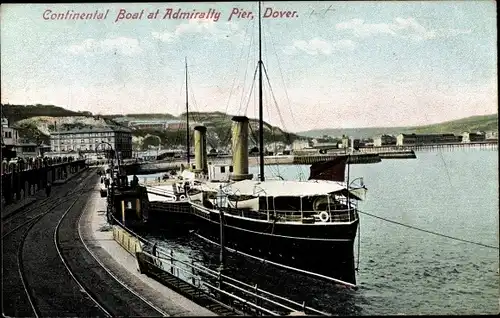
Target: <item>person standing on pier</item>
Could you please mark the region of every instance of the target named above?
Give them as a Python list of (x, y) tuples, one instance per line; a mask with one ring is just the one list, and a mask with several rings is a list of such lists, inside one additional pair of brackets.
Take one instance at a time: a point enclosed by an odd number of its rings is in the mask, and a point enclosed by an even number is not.
[(46, 190), (46, 194), (48, 198), (49, 197), (51, 192), (51, 184), (52, 183), (48, 182), (45, 189)]
[(152, 255), (156, 257), (157, 242), (155, 242), (152, 248)]
[(132, 181), (133, 181), (133, 185), (131, 186), (136, 187), (139, 185), (139, 181), (138, 177), (134, 174)]

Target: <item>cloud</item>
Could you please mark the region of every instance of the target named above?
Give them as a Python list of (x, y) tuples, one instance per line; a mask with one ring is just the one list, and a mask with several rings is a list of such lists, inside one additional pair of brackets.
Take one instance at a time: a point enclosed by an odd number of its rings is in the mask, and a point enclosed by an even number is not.
[(287, 54), (294, 54), (300, 51), (304, 52), (310, 55), (330, 55), (333, 51), (346, 50), (352, 50), (356, 47), (356, 43), (354, 41), (347, 39), (341, 40), (333, 43), (323, 40), (319, 38), (314, 38), (308, 41), (302, 40), (295, 40), (292, 46), (287, 46), (282, 50)]
[(113, 53), (128, 56), (133, 56), (138, 54), (142, 52), (142, 48), (141, 48), (137, 39), (124, 37), (117, 37), (119, 38), (107, 39), (103, 40), (87, 39), (80, 43), (72, 45), (66, 48), (66, 51), (72, 54), (77, 55), (93, 55), (107, 53)]
[(191, 19), (189, 22), (183, 23), (177, 26), (174, 31), (156, 32), (152, 32), (152, 37), (163, 42), (171, 43), (180, 38), (181, 36), (189, 34), (200, 34), (204, 35), (206, 39), (221, 39), (230, 41), (241, 40), (244, 38), (245, 32), (239, 29), (239, 25), (231, 21), (223, 23), (205, 19)]
[(472, 30), (445, 29), (428, 29), (422, 25), (413, 18), (406, 18), (396, 17), (392, 23), (374, 23), (376, 24), (366, 23), (361, 19), (354, 19), (336, 24), (336, 30), (346, 30), (351, 31), (354, 36), (359, 37), (368, 37), (378, 35), (387, 35), (402, 38), (410, 39), (418, 41), (432, 39), (440, 37), (448, 37), (457, 36), (461, 34), (470, 34)]
[(164, 33), (156, 32), (152, 32), (152, 37), (163, 42), (168, 42), (166, 43), (172, 42), (175, 40), (175, 36), (171, 33), (166, 32)]

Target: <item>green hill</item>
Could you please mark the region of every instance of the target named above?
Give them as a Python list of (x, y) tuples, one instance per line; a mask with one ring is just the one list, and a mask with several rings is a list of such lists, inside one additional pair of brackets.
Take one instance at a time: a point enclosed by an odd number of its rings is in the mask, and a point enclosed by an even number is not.
[[(89, 127), (100, 121), (104, 120), (107, 124), (127, 126), (128, 121), (136, 120), (159, 119), (186, 121), (186, 113), (176, 116), (166, 113), (143, 114), (103, 114), (96, 115), (89, 112), (74, 112), (58, 106), (50, 105), (2, 105), (2, 113), (12, 125), (20, 129), (21, 138), (32, 139), (36, 136), (48, 142), (48, 135), (47, 126), (50, 132), (54, 129), (53, 124), (46, 124), (54, 117), (64, 117), (64, 124), (60, 122), (58, 129), (68, 129), (82, 126)], [(208, 127), (207, 142), (210, 146), (215, 148), (227, 146), (230, 142), (230, 131), (232, 123), (232, 115), (221, 112), (189, 112), (189, 121), (203, 123)], [(186, 138), (186, 132), (183, 128), (176, 131), (135, 130), (132, 132), (134, 137), (146, 138), (146, 144), (150, 143), (156, 145), (159, 139), (153, 137), (147, 137), (148, 134), (160, 136), (165, 146), (184, 145)], [(264, 138), (266, 142), (279, 141), (290, 143), (300, 137), (295, 134), (286, 132), (277, 127), (264, 122)], [(258, 120), (250, 118), (250, 143), (257, 143)], [(82, 117), (89, 117), (88, 121), (82, 123)]]
[(417, 127), (413, 127), (414, 133), (446, 133), (446, 132), (459, 134), (469, 130), (469, 132), (476, 131), (498, 131), (498, 114), (491, 114), (493, 115), (475, 116), (469, 117), (457, 120), (444, 122), (438, 124), (422, 126)]
[(473, 116), (451, 121), (428, 125), (408, 127), (379, 127), (359, 128), (337, 129), (317, 129), (296, 133), (301, 136), (316, 137), (325, 135), (332, 136), (339, 136), (346, 135), (358, 138), (371, 138), (377, 135), (385, 134), (396, 135), (400, 133), (449, 133), (460, 134), (466, 131), (472, 132), (475, 131), (498, 131), (498, 114), (490, 114), (492, 115), (477, 116)]
[(33, 105), (21, 105), (1, 104), (2, 111), (2, 115), (9, 119), (9, 121), (13, 123), (21, 120), (33, 117), (44, 116), (56, 117), (73, 116), (92, 116), (92, 113), (88, 112), (76, 112), (68, 110), (62, 107), (51, 105), (43, 105), (39, 104)]

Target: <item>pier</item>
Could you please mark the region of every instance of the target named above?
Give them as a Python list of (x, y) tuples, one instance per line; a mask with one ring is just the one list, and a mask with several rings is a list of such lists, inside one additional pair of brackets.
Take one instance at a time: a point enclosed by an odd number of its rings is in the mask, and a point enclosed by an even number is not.
[(2, 297), (3, 312), (5, 316), (19, 317), (64, 316), (78, 317), (83, 316), (121, 317), (198, 316), (216, 316), (214, 312), (191, 301), (153, 279), (137, 272), (138, 266), (135, 258), (113, 238), (113, 231), (106, 218), (106, 200), (100, 197), (97, 170), (83, 168), (68, 178), (63, 186), (55, 182), (50, 198), (36, 193), (36, 205), (27, 205), (20, 207), (18, 212), (4, 215), (4, 210), (10, 209), (10, 205), (2, 210), (2, 236), (4, 256), (2, 260), (2, 285), (7, 292)]
[[(461, 148), (497, 149), (499, 144), (495, 141), (485, 141), (483, 142), (457, 143), (423, 144), (398, 146), (394, 145), (378, 147), (361, 147), (350, 155), (349, 162), (352, 164), (362, 164), (375, 163), (379, 162), (383, 159), (416, 159), (415, 151), (428, 150), (451, 150)], [(266, 156), (264, 158), (264, 165), (282, 165), (311, 164), (332, 159), (337, 155), (344, 155), (347, 151), (340, 149), (331, 149), (325, 154)], [(123, 166), (128, 174), (148, 174), (181, 169), (181, 166), (190, 167), (185, 160), (165, 160), (140, 163), (130, 163)], [(215, 157), (209, 158), (209, 162), (216, 164), (220, 164), (231, 165), (232, 159), (229, 155), (224, 157)], [(259, 157), (249, 157), (249, 166), (259, 166)]]
[(27, 200), (35, 195), (40, 189), (45, 189), (48, 183), (54, 184), (54, 185), (66, 182), (86, 167), (85, 160), (77, 160), (73, 161), (72, 158), (61, 158), (53, 159), (49, 158), (43, 159), (40, 158), (28, 163), (23, 162), (11, 163), (3, 162), (1, 167), (2, 197), (2, 211), (5, 206), (11, 205), (23, 200)]
[[(137, 163), (129, 164), (124, 166), (125, 171), (129, 174), (147, 174), (170, 171), (171, 170), (179, 170), (182, 166), (186, 168), (189, 166), (186, 161), (155, 161), (157, 162)], [(264, 157), (264, 165), (285, 165), (310, 164), (333, 159), (337, 154), (317, 154), (319, 155), (297, 156), (292, 155), (274, 156), (268, 156)], [(350, 156), (349, 162), (353, 164), (376, 163), (381, 161), (381, 157), (376, 153), (357, 153)], [(232, 157), (218, 157), (209, 159), (209, 163), (217, 164), (232, 165)], [(249, 157), (249, 166), (259, 166), (259, 161), (258, 157)]]
[(439, 150), (446, 149), (450, 150), (457, 149), (465, 149), (469, 148), (474, 149), (474, 148), (483, 149), (498, 149), (498, 141), (494, 140), (489, 141), (464, 142), (442, 143), (424, 144), (404, 145), (402, 146), (390, 145), (378, 147), (360, 147), (360, 151), (365, 152), (376, 152), (380, 154), (385, 154), (394, 153), (399, 151), (420, 150)]

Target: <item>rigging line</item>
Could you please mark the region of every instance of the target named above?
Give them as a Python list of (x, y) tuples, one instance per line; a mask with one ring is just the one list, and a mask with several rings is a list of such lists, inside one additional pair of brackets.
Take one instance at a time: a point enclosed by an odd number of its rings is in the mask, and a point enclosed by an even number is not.
[(275, 96), (270, 81), (265, 65), (263, 65), (265, 75), (269, 86), (272, 98), (273, 98), (274, 104), (277, 109), (280, 120), (284, 128), (285, 129), (286, 129), (284, 121), (278, 106), (278, 104)]
[(274, 104), (278, 112), (279, 117), (284, 129), (286, 129), (286, 126), (280, 111), (278, 105), (276, 98), (274, 94), (267, 71), (266, 67), (263, 64), (264, 70), (264, 74), (265, 72), (266, 77), (270, 90), (272, 98), (273, 98)]
[(359, 211), (358, 209), (358, 213), (360, 213), (376, 218), (380, 219), (387, 222), (403, 226), (405, 227), (414, 229), (420, 231), (439, 236), (444, 237), (458, 241), (459, 241), (476, 245), (490, 248), (499, 250), (498, 249), (500, 248), (494, 246), (476, 242), (458, 238), (439, 233), (419, 228), (409, 225), (398, 222), (381, 217), (365, 212)]
[(252, 81), (252, 85), (251, 86), (247, 103), (245, 109), (244, 114), (246, 114), (248, 109), (248, 107), (250, 103), (250, 99), (252, 95), (252, 93), (254, 89), (256, 76), (257, 74), (258, 67), (255, 68), (254, 76)]
[[(181, 136), (180, 136), (179, 132), (180, 128), (181, 125), (179, 125), (176, 130), (173, 131), (174, 135), (174, 141), (176, 145), (178, 144), (180, 140), (179, 140)], [(179, 100), (181, 99), (183, 94), (185, 81), (183, 79), (179, 93)], [(176, 103), (176, 112), (180, 111), (179, 110), (179, 103)], [(179, 118), (182, 113), (181, 111), (179, 114)]]
[[(250, 95), (249, 93), (247, 104), (245, 108), (245, 114), (246, 114), (248, 107), (250, 103), (251, 95), (252, 97), (252, 92), (254, 88), (255, 80), (257, 72), (258, 67), (256, 67), (254, 74), (254, 75), (252, 83), (250, 90)], [(241, 142), (241, 139), (237, 140), (237, 141), (235, 146), (238, 147), (240, 142)], [(250, 129), (251, 130), (252, 130), (251, 126), (251, 122), (249, 121), (248, 125)], [(234, 146), (233, 149), (235, 148)]]
[[(246, 77), (247, 79), (248, 70), (249, 60), (252, 44), (254, 40), (254, 34), (253, 32), (250, 38), (250, 43), (249, 43), (247, 55), (246, 60), (244, 78), (243, 77), (242, 93), (239, 107), (236, 114), (239, 115), (243, 104), (245, 93)], [(224, 145), (226, 145), (229, 141), (231, 134), (231, 128), (229, 128), (228, 133), (223, 139), (225, 140)], [(255, 80), (255, 75), (254, 74), (254, 78), (253, 83)], [(228, 106), (229, 104), (229, 99), (228, 101)], [(243, 48), (242, 46), (242, 50), (243, 52)]]
[[(271, 42), (277, 61), (278, 68), (283, 85), (284, 90), (287, 101), (287, 106), (290, 112), (292, 120), (292, 122), (294, 126), (298, 126), (294, 116), (290, 104), (291, 106), (290, 100), (286, 86), (281, 65), (279, 58), (273, 38), (272, 34), (269, 34)], [(303, 167), (301, 164), (300, 168), (300, 172), (303, 173)]]
[(190, 113), (194, 121), (200, 123), (200, 125), (202, 121), (201, 118), (201, 109), (199, 108), (195, 98), (195, 96), (192, 81), (191, 83), (191, 78), (192, 77), (188, 76), (188, 85), (190, 88), (191, 96), (190, 96), (193, 103), (192, 103), (195, 109), (195, 111)]
[(248, 49), (247, 58), (244, 76), (242, 90), (242, 94), (240, 102), (240, 106), (239, 106), (237, 114), (239, 114), (241, 110), (244, 100), (245, 94), (245, 90), (246, 80), (248, 72), (248, 64), (249, 66), (251, 48), (254, 41), (255, 34), (253, 32), (252, 35), (250, 43)]
[[(263, 99), (263, 105), (267, 105), (268, 103), (268, 98), (267, 94), (264, 93), (262, 97)], [(272, 165), (268, 165), (268, 171), (269, 169), (272, 175), (276, 175), (277, 174), (273, 171), (271, 170), (274, 170)], [(268, 107), (266, 107), (268, 115), (268, 118), (271, 118)], [(260, 155), (258, 158), (258, 162), (260, 165)], [(259, 142), (257, 138), (256, 139), (256, 143), (258, 143)], [(265, 148), (264, 146), (264, 149), (260, 150), (262, 151), (265, 151)], [(263, 90), (264, 92), (264, 88), (263, 86)], [(255, 117), (258, 118), (258, 116)], [(257, 147), (259, 146), (258, 144)], [(263, 118), (262, 120), (264, 120)]]
[[(241, 49), (238, 60), (236, 61), (238, 62), (236, 68), (235, 77), (234, 75), (233, 81), (230, 92), (225, 111), (225, 113), (227, 113), (230, 103), (231, 98), (233, 93), (233, 91), (235, 84), (240, 68), (241, 65), (239, 63), (243, 56), (245, 46), (244, 43), (241, 47)], [(246, 34), (247, 36), (247, 31), (250, 25), (252, 20), (249, 20), (245, 29), (245, 36)], [(247, 64), (248, 66), (248, 62), (247, 60)], [(246, 36), (245, 37), (246, 40)]]
[[(276, 154), (274, 150), (276, 149), (277, 136), (276, 136), (274, 127), (271, 126), (271, 131), (273, 146), (273, 153), (275, 157), (276, 155)], [(276, 159), (275, 165), (276, 167), (276, 173), (277, 171), (276, 177), (282, 177), (279, 168), (280, 166)], [(265, 96), (266, 100), (266, 102), (270, 99), (268, 95), (270, 95), (270, 91), (272, 90), (269, 90)], [(268, 115), (268, 118), (271, 118), (270, 111), (269, 107), (266, 107)], [(270, 89), (270, 85), (268, 81), (268, 85)], [(274, 165), (270, 165), (271, 168)]]
[[(253, 144), (257, 147), (258, 147), (258, 142), (259, 140), (256, 134), (251, 125), (249, 125), (250, 132), (253, 140)], [(269, 165), (268, 168), (269, 169), (271, 173), (273, 173), (273, 169), (272, 165)], [(260, 156), (257, 156), (257, 163), (259, 166), (260, 162)]]
[[(445, 171), (451, 187), (454, 189), (449, 172), (449, 170), (447, 166), (443, 156), (442, 153), (439, 148), (437, 150), (442, 162), (445, 168)], [(417, 101), (419, 101), (419, 99), (417, 95), (412, 90), (412, 93)], [(428, 123), (429, 122), (430, 122), (425, 111), (423, 113)]]

